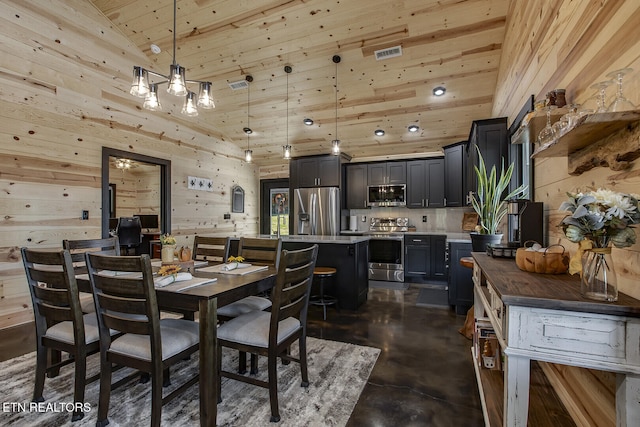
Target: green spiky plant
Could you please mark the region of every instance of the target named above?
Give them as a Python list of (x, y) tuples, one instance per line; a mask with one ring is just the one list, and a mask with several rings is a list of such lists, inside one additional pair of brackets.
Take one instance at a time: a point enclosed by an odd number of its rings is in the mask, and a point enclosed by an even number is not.
[(503, 158), (500, 174), (498, 178), (495, 164), (488, 173), (482, 154), (477, 146), (476, 147), (479, 159), (479, 165), (474, 167), (477, 178), (477, 191), (472, 198), (472, 205), (480, 219), (480, 227), (479, 234), (498, 234), (499, 226), (507, 212), (507, 200), (522, 195), (528, 186), (522, 185), (510, 192), (504, 197), (501, 196), (507, 188), (511, 179), (515, 165), (511, 163), (507, 170), (504, 169), (504, 160)]

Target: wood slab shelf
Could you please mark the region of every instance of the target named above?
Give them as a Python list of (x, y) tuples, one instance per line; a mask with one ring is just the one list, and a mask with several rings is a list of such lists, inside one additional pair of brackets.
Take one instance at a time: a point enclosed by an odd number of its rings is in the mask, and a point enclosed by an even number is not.
[(594, 144), (612, 134), (636, 122), (640, 121), (640, 110), (635, 110), (615, 113), (601, 113), (593, 114), (582, 117), (577, 125), (571, 130), (564, 135), (554, 141), (548, 146), (541, 150), (537, 150), (532, 154), (531, 158), (556, 157), (564, 157), (579, 151)]

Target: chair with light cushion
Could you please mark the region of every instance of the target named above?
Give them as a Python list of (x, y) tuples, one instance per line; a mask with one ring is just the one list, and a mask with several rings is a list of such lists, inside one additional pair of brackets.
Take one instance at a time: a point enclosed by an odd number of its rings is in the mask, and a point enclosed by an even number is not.
[[(162, 396), (163, 374), (167, 373), (171, 365), (198, 351), (199, 347), (199, 323), (187, 320), (169, 318), (160, 320), (160, 313), (157, 302), (150, 259), (148, 255), (134, 256), (114, 256), (86, 253), (86, 261), (96, 305), (101, 346), (101, 372), (97, 427), (108, 425), (108, 412), (111, 390), (127, 381), (130, 377), (120, 381), (112, 386), (112, 364), (124, 365), (150, 374), (152, 384), (151, 426), (160, 426), (162, 406), (190, 387), (198, 382), (198, 374), (191, 378), (167, 396)], [(114, 339), (108, 333), (109, 329), (120, 330), (124, 334)]]
[[(36, 331), (36, 359), (35, 382), (33, 402), (44, 402), (43, 394), (45, 375), (53, 376), (57, 375), (59, 368), (75, 361), (74, 402), (83, 403), (86, 384), (97, 379), (99, 374), (86, 378), (86, 357), (99, 351), (99, 331), (95, 313), (82, 314), (71, 254), (67, 250), (49, 251), (22, 248), (22, 257), (32, 301)], [(85, 413), (78, 409), (72, 413), (72, 422), (83, 418)], [(67, 360), (60, 361), (59, 352), (67, 352), (70, 356)], [(48, 360), (48, 352), (52, 353), (51, 363)]]
[(226, 262), (229, 255), (230, 239), (227, 237), (217, 237), (195, 236), (194, 241), (194, 246), (192, 254), (192, 259), (195, 261), (207, 261), (209, 265), (220, 264)]
[[(279, 265), (280, 255), (282, 244), (282, 239), (271, 239), (251, 238), (241, 237), (238, 249), (238, 254), (244, 258), (243, 262), (258, 265), (263, 265), (272, 266), (277, 269)], [(252, 295), (230, 304), (219, 308), (217, 311), (218, 318), (222, 321), (227, 321), (240, 315), (255, 311), (263, 311), (268, 309), (272, 304), (269, 298), (262, 296)], [(238, 371), (242, 374), (246, 372), (246, 353), (240, 351), (239, 360), (239, 366)], [(257, 358), (252, 354), (251, 361), (251, 374), (257, 374)]]
[[(278, 401), (277, 376), (277, 359), (280, 358), (300, 363), (302, 387), (308, 387), (309, 383), (308, 377), (306, 347), (307, 314), (310, 292), (318, 250), (318, 244), (305, 249), (294, 251), (283, 250), (275, 285), (271, 293), (272, 308), (270, 312), (256, 311), (241, 315), (222, 324), (218, 329), (218, 370), (220, 375), (269, 389), (271, 412), (270, 421), (277, 423), (280, 419)], [(268, 382), (251, 377), (221, 370), (222, 347), (227, 347), (268, 357)], [(293, 358), (287, 348), (297, 340), (299, 344), (299, 358)], [(217, 386), (222, 388), (220, 381)]]
[[(74, 268), (75, 275), (79, 274), (86, 273), (85, 256), (85, 252), (98, 252), (109, 255), (120, 255), (120, 246), (118, 236), (98, 239), (80, 239), (74, 240), (64, 239), (62, 243), (64, 248), (70, 252)], [(83, 313), (87, 313), (95, 311), (95, 305), (93, 301), (93, 295), (86, 292), (80, 292), (80, 300)]]

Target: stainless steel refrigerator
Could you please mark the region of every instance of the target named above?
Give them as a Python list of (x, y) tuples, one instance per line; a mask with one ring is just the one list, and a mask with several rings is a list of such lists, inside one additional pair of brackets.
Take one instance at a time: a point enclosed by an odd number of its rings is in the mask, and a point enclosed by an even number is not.
[(299, 235), (339, 235), (340, 231), (340, 196), (338, 187), (323, 187), (319, 188), (302, 188), (294, 190), (294, 215), (293, 219), (294, 225), (294, 234)]

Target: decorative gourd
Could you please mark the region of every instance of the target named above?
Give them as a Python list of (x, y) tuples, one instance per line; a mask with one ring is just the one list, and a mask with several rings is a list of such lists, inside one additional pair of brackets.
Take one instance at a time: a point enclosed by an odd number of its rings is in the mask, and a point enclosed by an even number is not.
[(187, 261), (191, 260), (192, 256), (192, 252), (190, 248), (187, 246), (182, 246), (179, 251), (178, 257), (180, 261)]

